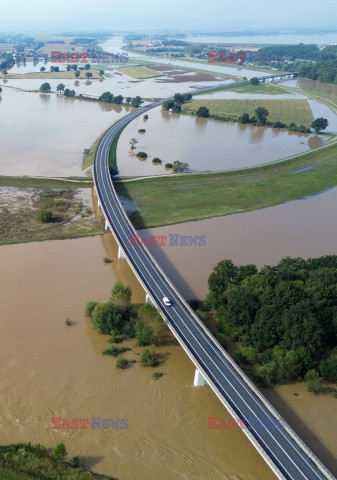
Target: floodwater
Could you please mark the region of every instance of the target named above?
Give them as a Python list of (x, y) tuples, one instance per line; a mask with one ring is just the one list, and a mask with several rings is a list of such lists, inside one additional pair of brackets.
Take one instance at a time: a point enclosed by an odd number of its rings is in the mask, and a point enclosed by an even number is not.
[[(107, 345), (107, 337), (97, 334), (84, 316), (84, 305), (89, 300), (105, 301), (116, 279), (132, 287), (134, 302), (144, 302), (144, 293), (125, 261), (117, 259), (117, 246), (109, 233), (100, 237), (5, 246), (0, 246), (0, 261), (2, 272), (0, 279), (0, 334), (3, 341), (0, 356), (2, 375), (0, 380), (1, 398), (1, 443), (24, 442), (41, 443), (50, 447), (63, 440), (70, 455), (80, 455), (82, 463), (97, 472), (115, 476), (121, 480), (146, 478), (202, 480), (206, 478), (236, 480), (247, 478), (251, 480), (271, 480), (276, 478), (240, 430), (208, 430), (208, 417), (229, 419), (229, 415), (209, 387), (197, 388), (192, 386), (194, 367), (182, 349), (174, 342), (158, 349), (163, 363), (156, 369), (165, 375), (156, 382), (151, 379), (151, 370), (135, 364), (123, 372), (114, 367), (115, 359), (100, 354)], [(335, 407), (330, 398), (312, 399), (299, 384), (272, 389), (267, 394), (282, 416), (300, 429), (301, 436), (329, 467), (334, 467), (328, 448), (335, 454), (334, 429), (329, 427), (337, 420), (334, 416)], [(128, 418), (127, 430), (51, 430), (51, 417), (74, 418)], [(205, 263), (191, 259), (185, 250), (183, 255), (174, 252), (180, 274), (186, 273), (185, 282), (193, 286), (193, 276), (206, 277)], [(137, 359), (141, 349), (131, 340), (125, 343), (133, 349), (125, 355), (128, 359)], [(209, 251), (210, 242), (207, 235), (207, 249), (202, 254), (213, 264)], [(290, 391), (300, 392), (295, 406)], [(248, 251), (243, 263), (256, 260)], [(71, 327), (64, 325), (67, 316), (76, 324)], [(114, 260), (110, 265), (102, 263), (105, 255)], [(262, 257), (265, 246), (256, 240)], [(192, 224), (185, 224), (188, 234), (193, 232)], [(236, 245), (238, 252), (240, 248), (237, 236), (233, 235)], [(216, 249), (222, 243), (218, 237)], [(220, 254), (232, 257), (228, 251)]]
[[(193, 62), (175, 59), (164, 56), (153, 56), (145, 54), (129, 53), (129, 57), (141, 60), (151, 61), (152, 62), (186, 68), (196, 70), (206, 70), (215, 73), (221, 73), (232, 76), (243, 77), (257, 77), (264, 76), (266, 72), (260, 72), (257, 70), (251, 70), (245, 67), (235, 67), (237, 66), (230, 67), (225, 64), (219, 64), (215, 65), (204, 62)], [(124, 45), (122, 37), (113, 37), (100, 45), (106, 51), (110, 53), (120, 53)]]
[(174, 234), (195, 236), (206, 235), (206, 245), (197, 247), (170, 246), (156, 247), (149, 247), (155, 257), (176, 286), (187, 298), (204, 298), (207, 293), (207, 280), (215, 265), (222, 259), (230, 259), (237, 265), (253, 263), (259, 267), (276, 264), (279, 260), (287, 256), (308, 258), (331, 254), (337, 255), (337, 214), (336, 210), (337, 194), (337, 186), (317, 195), (271, 207), (254, 211), (157, 228), (141, 232), (142, 234), (167, 236), (169, 245), (169, 235)]
[(128, 112), (129, 108), (68, 98), (53, 94), (26, 93), (8, 89), (4, 89), (0, 106), (0, 120), (2, 126), (0, 130), (0, 175), (66, 176), (82, 175), (83, 150), (90, 147), (97, 137), (101, 135), (103, 131)]
[[(171, 163), (176, 160), (187, 162), (192, 170), (203, 171), (218, 171), (243, 168), (273, 162), (324, 145), (322, 136), (283, 131), (276, 129), (245, 125), (170, 113), (158, 107), (148, 113), (150, 119), (144, 120), (142, 116), (136, 119), (126, 127), (120, 137), (117, 148), (118, 168), (121, 176), (153, 175), (170, 174), (171, 170), (165, 168), (165, 163)], [(146, 160), (140, 159), (135, 155), (139, 151), (144, 151), (149, 155)], [(130, 150), (130, 138), (137, 138), (136, 150)], [(151, 162), (154, 157), (159, 157), (163, 163), (158, 165)], [(137, 133), (142, 128), (146, 129), (145, 133)]]
[[(41, 443), (50, 447), (63, 440), (70, 456), (80, 455), (82, 463), (95, 471), (116, 477), (121, 480), (152, 479), (170, 480), (175, 479), (203, 480), (207, 477), (213, 480), (237, 480), (248, 477), (252, 480), (274, 480), (274, 476), (265, 463), (240, 430), (208, 430), (208, 417), (215, 416), (228, 419), (229, 414), (210, 389), (193, 387), (194, 367), (180, 346), (173, 342), (158, 349), (163, 363), (156, 369), (165, 375), (156, 382), (151, 377), (152, 370), (133, 363), (125, 372), (115, 368), (115, 358), (100, 355), (102, 350), (108, 346), (107, 337), (97, 334), (84, 316), (84, 307), (88, 300), (106, 301), (114, 283), (117, 279), (132, 287), (134, 302), (144, 302), (145, 296), (125, 260), (117, 260), (117, 246), (108, 233), (102, 237), (26, 244), (0, 247), (1, 276), (0, 280), (1, 304), (0, 331), (2, 342), (0, 354), (2, 373), (0, 381), (1, 399), (1, 414), (0, 419), (1, 443), (22, 442)], [(51, 417), (92, 419), (90, 417), (128, 418), (128, 428), (124, 430), (51, 430)], [(138, 359), (141, 349), (131, 340), (126, 343), (133, 349), (124, 356), (130, 359)], [(77, 324), (69, 328), (64, 324), (67, 317)], [(108, 265), (103, 263), (104, 256), (112, 257), (113, 263)]]

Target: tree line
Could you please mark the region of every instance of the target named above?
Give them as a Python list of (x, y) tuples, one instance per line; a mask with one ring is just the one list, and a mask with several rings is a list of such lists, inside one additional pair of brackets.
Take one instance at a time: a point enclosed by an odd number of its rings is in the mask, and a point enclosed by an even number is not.
[(259, 272), (255, 265), (235, 266), (231, 260), (222, 260), (215, 267), (208, 280), (209, 291), (205, 304), (207, 308), (215, 311), (219, 320), (220, 331), (243, 345), (237, 354), (236, 359), (239, 363), (254, 365), (253, 376), (263, 386), (294, 381), (305, 378), (309, 381), (316, 381), (321, 376), (324, 380), (337, 383), (337, 256), (325, 256), (316, 259), (288, 258), (283, 259), (275, 266), (265, 266)]

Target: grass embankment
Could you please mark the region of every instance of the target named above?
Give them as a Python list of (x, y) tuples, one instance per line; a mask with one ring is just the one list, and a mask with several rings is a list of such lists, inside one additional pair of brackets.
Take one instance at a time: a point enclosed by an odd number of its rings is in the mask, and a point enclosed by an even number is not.
[(281, 162), (259, 167), (237, 171), (195, 175), (191, 174), (147, 179), (129, 182), (115, 183), (116, 190), (121, 195), (127, 196), (138, 205), (139, 210), (131, 214), (130, 218), (136, 228), (147, 228), (190, 221), (231, 214), (263, 208), (279, 204), (294, 199), (298, 199), (337, 185), (337, 144), (326, 147)]
[[(45, 80), (52, 79), (70, 79), (77, 80), (74, 74), (73, 69), (72, 71), (48, 72), (49, 71), (41, 72), (37, 72), (18, 74), (12, 74), (8, 73), (6, 76), (7, 79), (47, 79)], [(78, 80), (88, 79), (85, 75), (86, 72), (91, 72), (92, 74), (91, 79), (100, 79), (101, 77), (96, 70), (91, 69), (89, 70), (77, 70), (80, 72), (80, 76)], [(5, 78), (4, 74), (0, 74), (0, 78)]]
[(51, 189), (56, 188), (61, 189), (63, 188), (71, 190), (75, 190), (79, 188), (90, 188), (94, 185), (91, 178), (75, 177), (60, 178), (26, 177), (0, 176), (0, 187), (34, 188), (39, 189)]
[(90, 480), (114, 480), (113, 478), (91, 472), (81, 467), (73, 467), (70, 462), (66, 462), (56, 459), (41, 446), (33, 446), (29, 444), (19, 444), (15, 445), (0, 446), (0, 476), (1, 480)]
[[(70, 189), (54, 190), (58, 187), (52, 186), (53, 190), (47, 189), (31, 191), (23, 190), (11, 191), (10, 189), (0, 192), (0, 245), (38, 241), (66, 239), (96, 235), (102, 233), (93, 216), (91, 208), (83, 203), (77, 195), (77, 190)], [(39, 216), (40, 211), (51, 212), (51, 218), (44, 224)]]
[(151, 69), (146, 66), (130, 66), (128, 67), (118, 68), (119, 71), (131, 77), (138, 79), (143, 79), (162, 76), (164, 74), (162, 73)]
[(313, 120), (312, 114), (307, 100), (297, 99), (292, 100), (288, 99), (244, 99), (226, 100), (222, 99), (218, 100), (205, 100), (197, 99), (186, 103), (182, 107), (182, 113), (195, 115), (199, 107), (204, 106), (208, 108), (211, 117), (215, 116), (219, 119), (222, 117), (226, 118), (230, 117), (233, 121), (238, 120), (241, 115), (248, 113), (251, 117), (255, 116), (255, 110), (259, 107), (264, 107), (269, 111), (268, 122), (275, 122), (279, 121), (285, 124), (289, 124), (293, 122), (298, 125), (303, 125), (309, 128)]
[[(289, 91), (276, 84), (270, 83), (266, 83), (260, 82), (259, 85), (253, 85), (248, 81), (244, 83), (239, 83), (236, 85), (231, 85), (220, 87), (213, 91), (232, 91), (240, 93), (257, 94), (279, 95), (282, 94), (289, 94)], [(202, 95), (201, 93), (196, 95)]]

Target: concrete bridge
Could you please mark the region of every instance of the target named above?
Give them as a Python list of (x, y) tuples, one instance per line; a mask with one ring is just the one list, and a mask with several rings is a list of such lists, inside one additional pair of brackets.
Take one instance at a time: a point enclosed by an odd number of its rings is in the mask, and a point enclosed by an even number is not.
[[(161, 104), (158, 102), (142, 107), (117, 121), (104, 136), (100, 142), (96, 152), (93, 171), (94, 182), (99, 204), (105, 216), (106, 226), (113, 234), (119, 246), (118, 258), (125, 258), (143, 287), (147, 297), (156, 307), (196, 368), (194, 385), (209, 385), (232, 416), (242, 427), (243, 431), (279, 479), (296, 480), (334, 480), (333, 476), (323, 465), (287, 424), (280, 421), (280, 416), (202, 323), (154, 259), (148, 248), (142, 245), (134, 246), (130, 240), (136, 233), (123, 208), (117, 195), (109, 172), (108, 157), (111, 143), (120, 130), (136, 117)], [(169, 297), (172, 306), (166, 306), (163, 301), (163, 297)]]

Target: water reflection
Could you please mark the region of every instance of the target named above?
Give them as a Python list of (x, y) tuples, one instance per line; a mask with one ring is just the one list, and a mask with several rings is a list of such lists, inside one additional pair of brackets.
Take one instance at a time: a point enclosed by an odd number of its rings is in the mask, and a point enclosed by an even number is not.
[[(146, 134), (139, 135), (138, 129), (144, 127), (143, 117), (138, 118), (128, 125), (122, 133), (117, 147), (118, 168), (121, 175), (147, 175), (168, 174), (164, 164), (179, 160), (188, 163), (192, 169), (200, 171), (210, 170), (215, 171), (227, 170), (254, 166), (279, 160), (305, 151), (323, 144), (324, 137), (263, 127), (223, 122), (215, 120), (170, 113), (159, 107), (148, 112), (149, 118), (146, 123)], [(148, 155), (148, 160), (141, 163), (135, 161), (129, 150), (129, 142), (132, 137), (138, 139), (137, 151), (145, 151)], [(155, 156), (163, 160), (163, 164), (154, 166), (151, 161)]]

